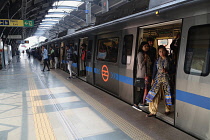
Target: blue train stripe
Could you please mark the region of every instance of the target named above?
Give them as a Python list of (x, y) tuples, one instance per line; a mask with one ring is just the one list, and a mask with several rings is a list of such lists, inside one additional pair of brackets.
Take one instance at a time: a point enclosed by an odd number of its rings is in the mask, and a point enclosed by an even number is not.
[(94, 68), (94, 73), (99, 74), (101, 74), (101, 70), (96, 68)]
[(90, 67), (86, 66), (86, 71), (91, 72), (92, 72), (92, 67)]
[(119, 81), (130, 85), (133, 85), (133, 78), (127, 77), (128, 76), (119, 75), (118, 73)]
[(203, 108), (210, 110), (210, 98), (202, 96), (187, 92), (179, 90), (176, 90), (176, 99), (190, 104)]
[(72, 63), (72, 65), (73, 67), (77, 67), (77, 63)]
[[(121, 75), (120, 75), (116, 73), (110, 72), (110, 78), (113, 79), (117, 80), (124, 83), (131, 85), (133, 85), (133, 78)], [(94, 68), (94, 73), (99, 74), (101, 74), (101, 70), (97, 68)], [(92, 69), (91, 66), (90, 68)]]

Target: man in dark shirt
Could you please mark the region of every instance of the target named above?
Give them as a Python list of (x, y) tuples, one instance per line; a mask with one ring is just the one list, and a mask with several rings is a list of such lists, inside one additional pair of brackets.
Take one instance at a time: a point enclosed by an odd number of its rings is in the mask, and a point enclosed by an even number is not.
[[(154, 61), (155, 63), (157, 53), (156, 52), (156, 48), (153, 47), (154, 43), (154, 38), (147, 38), (147, 42), (148, 42), (150, 48), (149, 51), (149, 55), (152, 62), (152, 64), (154, 64)], [(152, 66), (153, 66), (154, 65), (152, 65)]]

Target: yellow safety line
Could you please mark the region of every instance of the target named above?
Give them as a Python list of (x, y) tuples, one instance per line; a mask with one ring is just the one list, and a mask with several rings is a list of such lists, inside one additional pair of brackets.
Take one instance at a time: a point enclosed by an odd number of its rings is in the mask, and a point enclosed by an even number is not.
[(100, 103), (77, 87), (75, 86), (67, 80), (55, 72), (52, 71), (51, 73), (53, 73), (56, 77), (57, 78), (62, 81), (65, 85), (67, 87), (73, 91), (90, 105), (103, 115), (105, 117), (109, 120), (125, 133), (131, 138), (137, 140), (143, 140), (141, 139), (148, 140), (153, 140), (153, 138), (152, 138), (145, 133), (134, 126), (121, 117), (115, 113), (113, 112), (105, 106)]
[[(41, 100), (34, 100), (35, 98), (33, 97), (38, 97), (40, 96), (39, 91), (38, 91), (34, 80), (33, 77), (29, 77), (27, 74), (28, 78), (28, 82), (30, 97), (31, 102), (32, 106), (32, 112), (34, 120), (34, 124), (36, 133), (36, 136), (37, 140), (56, 140), (54, 133), (54, 132), (51, 125), (48, 117), (45, 111), (43, 104)], [(37, 112), (37, 108), (39, 108), (41, 113)]]

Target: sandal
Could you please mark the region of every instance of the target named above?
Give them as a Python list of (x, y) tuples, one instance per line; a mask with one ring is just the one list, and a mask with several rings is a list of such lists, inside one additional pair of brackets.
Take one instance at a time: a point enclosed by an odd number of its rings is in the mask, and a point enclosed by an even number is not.
[(170, 110), (169, 112), (165, 112), (165, 116), (166, 114), (167, 116), (170, 114)]
[(150, 114), (152, 113), (148, 114), (147, 113), (146, 117), (156, 117), (156, 114)]

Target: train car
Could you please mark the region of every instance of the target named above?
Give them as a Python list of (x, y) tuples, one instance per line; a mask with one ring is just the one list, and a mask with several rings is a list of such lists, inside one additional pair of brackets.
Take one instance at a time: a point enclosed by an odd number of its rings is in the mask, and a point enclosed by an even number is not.
[[(174, 68), (176, 72), (174, 76), (176, 78), (173, 83), (174, 91), (174, 103), (171, 116), (165, 116), (163, 103), (161, 103), (158, 117), (187, 132), (201, 139), (210, 139), (210, 93), (209, 95), (210, 87), (209, 65), (210, 49), (210, 0), (176, 0), (148, 10), (106, 23), (78, 31), (70, 35), (55, 39), (46, 43), (56, 44), (61, 43), (60, 48), (60, 60), (65, 58), (65, 54), (61, 51), (66, 49), (64, 44), (70, 44), (70, 39), (74, 46), (78, 61), (72, 65), (73, 70), (79, 77), (87, 82), (104, 90), (118, 98), (132, 105), (138, 89), (134, 88), (134, 80), (136, 77), (136, 57), (139, 45), (149, 37), (154, 37), (154, 47), (158, 47), (160, 45), (164, 45), (168, 50), (170, 54), (171, 50), (170, 45), (179, 33), (181, 33), (180, 44), (178, 61), (176, 61), (176, 65)], [(82, 51), (81, 46), (85, 44), (86, 57), (85, 61), (81, 59)], [(148, 107), (142, 107), (143, 110), (148, 111)], [(62, 65), (60, 69), (64, 69)]]

